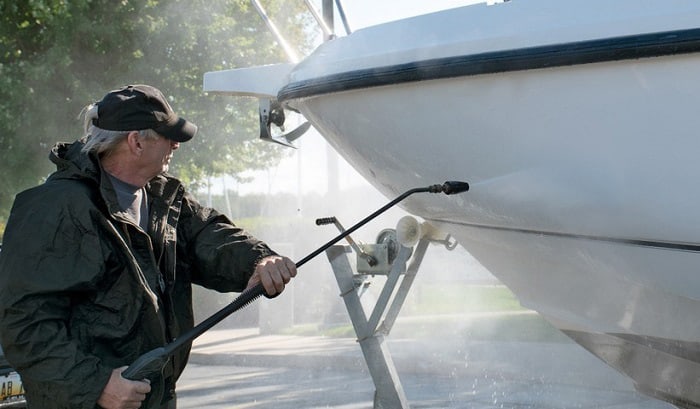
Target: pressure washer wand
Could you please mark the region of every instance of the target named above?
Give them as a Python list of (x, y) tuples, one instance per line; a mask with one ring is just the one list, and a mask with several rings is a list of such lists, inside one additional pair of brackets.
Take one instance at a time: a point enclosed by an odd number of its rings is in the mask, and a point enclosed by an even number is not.
[[(181, 347), (189, 343), (228, 316), (249, 304), (266, 293), (263, 284), (259, 283), (245, 290), (232, 302), (164, 347), (160, 347), (143, 354), (122, 373), (123, 378), (134, 380), (140, 380), (159, 375), (170, 357)], [(373, 213), (343, 232), (296, 263), (297, 269), (309, 261), (384, 212), (414, 193), (428, 192), (433, 193), (442, 193), (449, 195), (465, 192), (469, 190), (468, 182), (448, 181), (441, 185), (436, 185), (408, 190)]]

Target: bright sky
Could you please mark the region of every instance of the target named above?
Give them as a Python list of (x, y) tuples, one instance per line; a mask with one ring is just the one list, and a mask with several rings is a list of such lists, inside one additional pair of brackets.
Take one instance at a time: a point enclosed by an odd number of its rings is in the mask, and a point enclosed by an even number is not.
[[(366, 181), (328, 146), (324, 139), (313, 128), (295, 143), (300, 147), (292, 155), (268, 171), (251, 173), (254, 178), (254, 182), (238, 185), (239, 194), (286, 192), (297, 194), (314, 191), (322, 194), (326, 192), (328, 185), (327, 171), (329, 163), (337, 162), (338, 172), (337, 188), (342, 189), (367, 185)], [(484, 0), (346, 0), (342, 2), (350, 28), (354, 31), (368, 26), (427, 13), (486, 1)], [(342, 20), (336, 16), (335, 24), (336, 32), (340, 35), (344, 35)], [(320, 0), (312, 0), (317, 5), (320, 12)], [(234, 185), (229, 181), (228, 186)]]

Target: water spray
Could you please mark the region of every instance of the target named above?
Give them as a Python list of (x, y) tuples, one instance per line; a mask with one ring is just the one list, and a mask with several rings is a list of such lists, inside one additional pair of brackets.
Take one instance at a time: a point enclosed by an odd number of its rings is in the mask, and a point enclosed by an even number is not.
[[(151, 399), (151, 396), (161, 396), (163, 386), (161, 381), (158, 385), (152, 383), (161, 375), (162, 370), (169, 359), (179, 348), (189, 344), (196, 338), (230, 315), (246, 306), (266, 293), (261, 282), (245, 290), (232, 302), (197, 325), (167, 345), (152, 350), (142, 355), (133, 362), (122, 374), (124, 378), (132, 380), (140, 380), (147, 379), (151, 380), (152, 391), (147, 399)], [(417, 193), (443, 193), (447, 195), (451, 195), (465, 192), (469, 190), (469, 183), (457, 181), (448, 181), (441, 185), (433, 185), (426, 187), (410, 189), (346, 230), (344, 230), (337, 236), (296, 263), (296, 268), (300, 267), (381, 214), (411, 195)]]

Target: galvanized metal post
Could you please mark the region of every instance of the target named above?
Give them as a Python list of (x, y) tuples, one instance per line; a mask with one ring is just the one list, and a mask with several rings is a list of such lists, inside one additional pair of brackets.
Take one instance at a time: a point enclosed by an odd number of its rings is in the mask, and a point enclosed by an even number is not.
[(363, 353), (365, 361), (375, 386), (374, 409), (408, 409), (409, 405), (391, 355), (385, 341), (385, 336), (389, 331), (407, 295), (427, 246), (427, 241), (422, 240), (418, 246), (418, 251), (410, 268), (411, 274), (403, 279), (398, 292), (394, 297), (385, 322), (379, 322), (389, 306), (389, 301), (411, 255), (410, 249), (402, 247), (396, 258), (379, 297), (368, 320), (357, 291), (361, 283), (359, 276), (354, 273), (347, 256), (349, 246), (332, 246), (327, 251), (341, 294)]
[(324, 41), (328, 41), (332, 38), (334, 31), (334, 9), (333, 0), (322, 0), (322, 13), (323, 19), (325, 23), (329, 29), (331, 34), (324, 35)]
[[(328, 195), (332, 196), (338, 194), (339, 178), (339, 161), (338, 154), (328, 143), (326, 146), (326, 161), (327, 189)], [(329, 31), (328, 33), (324, 33), (324, 42), (334, 38), (334, 7), (333, 0), (322, 0), (322, 17)]]

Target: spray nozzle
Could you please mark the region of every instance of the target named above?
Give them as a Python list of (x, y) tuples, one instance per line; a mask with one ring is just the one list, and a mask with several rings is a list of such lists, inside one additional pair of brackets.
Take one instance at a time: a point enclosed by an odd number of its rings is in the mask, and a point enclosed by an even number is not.
[(469, 190), (469, 185), (467, 182), (455, 181), (447, 181), (441, 185), (433, 185), (428, 188), (429, 193), (444, 193), (447, 195), (457, 194), (465, 192)]

